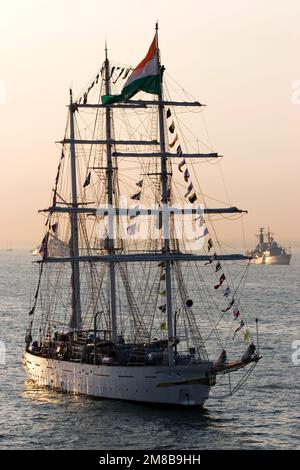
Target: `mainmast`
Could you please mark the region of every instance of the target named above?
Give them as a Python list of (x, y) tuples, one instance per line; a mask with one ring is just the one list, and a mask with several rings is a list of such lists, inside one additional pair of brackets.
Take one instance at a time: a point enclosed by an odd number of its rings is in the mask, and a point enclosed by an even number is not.
[[(111, 132), (111, 106), (106, 106), (106, 143), (107, 165), (107, 183), (108, 205), (111, 210), (113, 206), (113, 174)], [(117, 343), (117, 334), (116, 311), (116, 292), (115, 269), (115, 263), (111, 261), (109, 265), (110, 277), (110, 307), (111, 319), (112, 339), (113, 343)], [(114, 254), (114, 218), (108, 214), (108, 254)], [(105, 89), (106, 95), (110, 95), (110, 70), (107, 49), (107, 45), (105, 45)]]
[[(70, 103), (69, 108), (70, 130), (70, 139), (71, 173), (72, 206), (73, 210), (71, 213), (71, 253), (73, 258), (79, 258), (78, 228), (78, 214), (77, 210), (78, 206), (77, 197), (77, 188), (76, 165), (75, 140), (74, 137), (74, 116), (75, 108), (72, 99), (72, 90), (70, 90)], [(75, 259), (71, 262), (72, 272), (72, 278), (71, 282), (72, 286), (72, 315), (70, 323), (70, 327), (78, 330), (81, 326), (81, 310), (80, 287), (80, 274), (79, 261)]]
[[(164, 116), (163, 91), (163, 72), (160, 61), (160, 53), (158, 47), (158, 24), (156, 24), (157, 55), (158, 67), (160, 75), (160, 90), (158, 98), (159, 100), (159, 105), (158, 109), (159, 113), (159, 133), (160, 141), (161, 163), (162, 195), (163, 213), (162, 212), (163, 230), (163, 245), (162, 252), (169, 255), (170, 249), (170, 225), (168, 209), (169, 207), (169, 191), (168, 184), (167, 163), (165, 139)], [(171, 268), (170, 261), (165, 261), (166, 298), (167, 314), (167, 322), (169, 345), (168, 351), (169, 353), (169, 364), (173, 364), (174, 360), (173, 352), (170, 343), (173, 336), (173, 323), (172, 300), (172, 291)]]

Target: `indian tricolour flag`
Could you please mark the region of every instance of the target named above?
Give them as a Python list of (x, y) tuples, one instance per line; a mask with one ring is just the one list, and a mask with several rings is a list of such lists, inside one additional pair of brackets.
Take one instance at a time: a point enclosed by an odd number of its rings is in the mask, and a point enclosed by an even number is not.
[(102, 104), (111, 104), (125, 100), (127, 100), (134, 96), (137, 92), (142, 91), (153, 94), (159, 94), (160, 90), (160, 78), (157, 54), (157, 33), (154, 38), (146, 56), (137, 66), (133, 71), (127, 80), (120, 94), (118, 95), (106, 95), (102, 96)]

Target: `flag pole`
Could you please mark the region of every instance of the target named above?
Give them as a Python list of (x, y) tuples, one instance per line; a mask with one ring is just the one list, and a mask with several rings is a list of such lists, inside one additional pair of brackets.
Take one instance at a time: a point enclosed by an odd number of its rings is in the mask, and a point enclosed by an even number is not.
[[(167, 162), (166, 153), (165, 124), (163, 97), (163, 71), (164, 69), (160, 62), (160, 53), (158, 43), (158, 22), (156, 22), (156, 45), (157, 63), (160, 79), (158, 99), (159, 101), (158, 111), (159, 117), (159, 135), (161, 158), (161, 185), (163, 209), (163, 240), (162, 253), (166, 254), (170, 254), (170, 232), (169, 227), (170, 223), (168, 211), (168, 193), (169, 195), (168, 184)], [(166, 296), (167, 314), (168, 344), (168, 353), (169, 365), (174, 365), (174, 354), (173, 343), (174, 339), (173, 324), (172, 288), (171, 269), (170, 261), (166, 260), (165, 265)]]

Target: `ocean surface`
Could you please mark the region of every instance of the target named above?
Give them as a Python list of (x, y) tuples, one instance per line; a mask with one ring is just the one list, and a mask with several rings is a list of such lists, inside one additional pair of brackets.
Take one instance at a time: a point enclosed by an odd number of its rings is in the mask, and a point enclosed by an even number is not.
[(31, 280), (31, 258), (29, 252), (14, 251), (0, 253), (0, 290), (1, 340), (6, 345), (6, 364), (0, 364), (0, 449), (150, 449), (166, 450), (181, 449), (300, 449), (300, 366), (292, 363), (293, 341), (300, 339), (300, 254), (293, 254), (291, 266), (254, 266), (250, 268), (246, 290), (253, 314), (260, 319), (260, 352), (263, 358), (245, 385), (233, 396), (223, 400), (209, 399), (202, 411), (165, 409), (121, 402), (66, 395), (40, 388), (28, 382), (21, 362), (25, 330), (28, 320), (28, 311)]

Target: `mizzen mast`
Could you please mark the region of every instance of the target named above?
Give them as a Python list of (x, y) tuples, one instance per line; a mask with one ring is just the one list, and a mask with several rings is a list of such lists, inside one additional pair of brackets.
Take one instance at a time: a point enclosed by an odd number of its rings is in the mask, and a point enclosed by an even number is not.
[[(162, 211), (163, 231), (163, 245), (162, 249), (163, 253), (169, 255), (170, 251), (170, 234), (169, 205), (169, 197), (168, 178), (167, 167), (166, 146), (165, 142), (164, 115), (163, 92), (163, 70), (160, 61), (160, 54), (158, 46), (158, 23), (156, 23), (157, 58), (159, 72), (160, 74), (160, 89), (158, 97), (159, 99), (158, 111), (159, 115), (159, 135), (160, 141), (161, 163), (162, 195), (163, 213)], [(168, 349), (169, 357), (169, 364), (171, 365), (174, 360), (172, 347), (170, 343), (173, 336), (173, 322), (172, 299), (172, 289), (171, 268), (171, 264), (169, 260), (165, 260), (165, 267), (166, 293), (167, 321), (167, 325), (169, 345)]]

